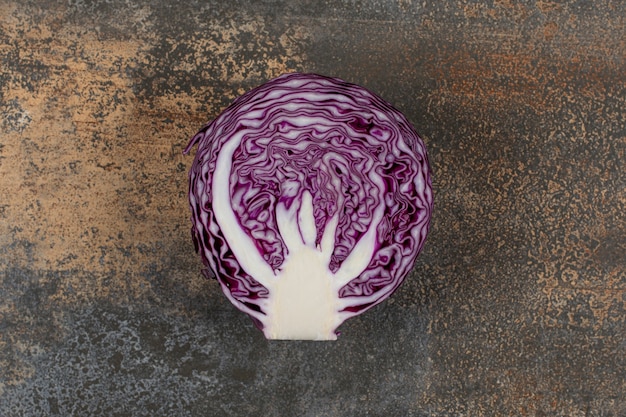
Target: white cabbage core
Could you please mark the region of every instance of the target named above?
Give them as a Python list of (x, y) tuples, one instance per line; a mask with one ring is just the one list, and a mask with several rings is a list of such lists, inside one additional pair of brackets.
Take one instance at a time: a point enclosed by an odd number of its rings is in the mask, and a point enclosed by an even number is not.
[[(275, 213), (279, 231), (287, 249), (284, 261), (278, 269), (273, 270), (260, 254), (253, 240), (241, 227), (232, 207), (229, 183), (234, 152), (240, 144), (245, 131), (240, 131), (223, 144), (217, 159), (212, 181), (213, 211), (217, 222), (229, 246), (243, 270), (269, 291), (269, 296), (261, 303), (262, 313), (255, 312), (253, 316), (262, 323), (265, 336), (269, 339), (331, 340), (337, 339), (336, 328), (346, 319), (344, 309), (353, 305), (361, 305), (368, 301), (367, 297), (361, 296), (356, 299), (339, 297), (339, 290), (349, 282), (360, 275), (370, 263), (376, 246), (377, 226), (383, 217), (384, 203), (378, 206), (368, 229), (335, 273), (329, 269), (330, 258), (334, 248), (338, 219), (336, 214), (327, 222), (320, 243), (316, 245), (317, 230), (314, 219), (313, 198), (308, 190), (299, 190), (300, 200), (295, 200), (288, 209), (280, 202)], [(367, 174), (382, 193), (383, 183), (379, 175), (372, 171)], [(377, 297), (373, 294), (371, 302)]]

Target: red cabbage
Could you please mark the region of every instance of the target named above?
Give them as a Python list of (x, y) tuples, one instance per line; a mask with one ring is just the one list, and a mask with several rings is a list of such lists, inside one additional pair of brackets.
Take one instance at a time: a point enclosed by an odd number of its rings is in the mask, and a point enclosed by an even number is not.
[(339, 324), (381, 302), (395, 291), (409, 272), (427, 237), (433, 204), (430, 172), (425, 145), (407, 119), (387, 102), (364, 88), (341, 80), (313, 74), (292, 73), (280, 76), (242, 95), (214, 120), (207, 124), (191, 139), (185, 154), (197, 143), (198, 147), (189, 175), (189, 199), (192, 215), (192, 237), (203, 262), (218, 280), (224, 293), (237, 308), (250, 315), (268, 339), (298, 339), (335, 340)]

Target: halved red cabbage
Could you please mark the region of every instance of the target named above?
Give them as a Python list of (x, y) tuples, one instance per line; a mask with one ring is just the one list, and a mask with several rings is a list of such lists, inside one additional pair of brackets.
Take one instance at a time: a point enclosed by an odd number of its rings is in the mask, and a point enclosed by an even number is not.
[(362, 87), (337, 79), (313, 74), (292, 73), (280, 76), (242, 95), (214, 120), (206, 125), (191, 139), (185, 154), (197, 143), (198, 147), (189, 175), (189, 198), (192, 215), (192, 237), (203, 262), (216, 277), (224, 293), (237, 308), (250, 315), (268, 339), (296, 339), (335, 340), (341, 323), (381, 302), (395, 291), (411, 269), (428, 233), (433, 203), (429, 165), (424, 143), (404, 116), (381, 98)]

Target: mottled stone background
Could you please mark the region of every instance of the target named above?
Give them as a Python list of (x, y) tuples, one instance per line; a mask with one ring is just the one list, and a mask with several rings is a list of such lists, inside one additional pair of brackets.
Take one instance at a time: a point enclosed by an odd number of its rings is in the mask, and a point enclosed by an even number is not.
[[(626, 416), (626, 154), (626, 7), (622, 1), (400, 0), (280, 1), (0, 1), (0, 416), (577, 416)], [(344, 325), (338, 342), (267, 342), (247, 318), (230, 306), (214, 281), (204, 280), (190, 239), (185, 176), (193, 158), (181, 154), (190, 136), (242, 92), (286, 71), (311, 71), (341, 77), (372, 89), (402, 110), (425, 138), (433, 167), (436, 208), (429, 240), (411, 275), (392, 299)]]

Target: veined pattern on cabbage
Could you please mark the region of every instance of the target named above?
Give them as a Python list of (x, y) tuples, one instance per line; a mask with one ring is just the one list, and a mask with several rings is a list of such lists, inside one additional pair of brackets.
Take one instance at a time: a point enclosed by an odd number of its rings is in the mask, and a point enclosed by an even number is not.
[(203, 262), (218, 280), (224, 293), (235, 306), (249, 314), (268, 339), (299, 339), (334, 340), (341, 323), (381, 302), (395, 291), (411, 269), (428, 233), (433, 203), (429, 164), (424, 143), (403, 115), (379, 97), (363, 88), (338, 79), (312, 74), (284, 74), (244, 94), (192, 138), (185, 152), (197, 144), (198, 148), (190, 173), (189, 199), (192, 215), (192, 237)]

